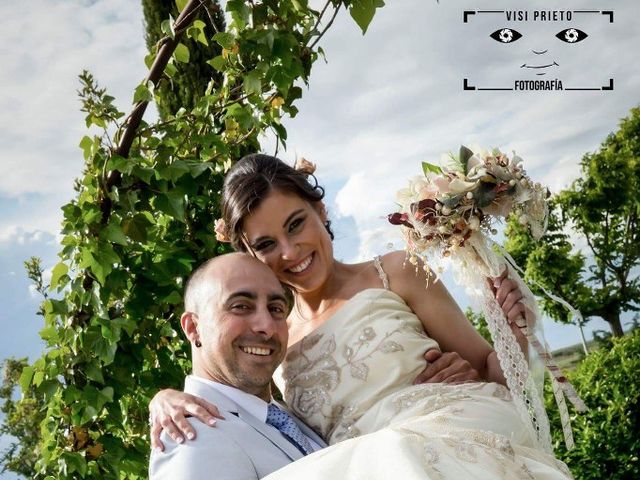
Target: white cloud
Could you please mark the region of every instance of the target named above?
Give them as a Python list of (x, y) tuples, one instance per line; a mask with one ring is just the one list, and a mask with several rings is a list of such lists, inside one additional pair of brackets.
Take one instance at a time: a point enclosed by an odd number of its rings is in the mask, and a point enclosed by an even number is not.
[(119, 99), (120, 107), (128, 109), (132, 88), (144, 77), (145, 69), (142, 59), (144, 54), (143, 34), (140, 3), (126, 0), (115, 0), (50, 2), (45, 0), (33, 0), (29, 2), (5, 3), (0, 9), (5, 25), (0, 34), (0, 49), (3, 60), (3, 68), (0, 72), (0, 108), (3, 113), (0, 117), (0, 140), (2, 144), (3, 174), (0, 178), (0, 195), (17, 196), (28, 194), (70, 193), (73, 179), (79, 175), (82, 167), (81, 153), (77, 146), (85, 131), (76, 91), (79, 86), (77, 75), (85, 68), (92, 70), (98, 81)]
[(31, 231), (27, 231), (16, 225), (11, 225), (0, 229), (0, 249), (7, 249), (11, 244), (24, 245), (36, 244), (41, 245), (47, 245), (52, 246), (57, 244), (53, 236), (48, 232), (39, 230)]

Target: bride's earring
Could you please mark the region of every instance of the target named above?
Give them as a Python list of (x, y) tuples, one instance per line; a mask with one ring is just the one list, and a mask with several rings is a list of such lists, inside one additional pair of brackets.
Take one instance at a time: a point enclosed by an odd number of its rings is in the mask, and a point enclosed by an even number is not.
[(196, 339), (195, 344), (196, 347), (199, 348), (202, 346), (202, 345), (199, 339)]

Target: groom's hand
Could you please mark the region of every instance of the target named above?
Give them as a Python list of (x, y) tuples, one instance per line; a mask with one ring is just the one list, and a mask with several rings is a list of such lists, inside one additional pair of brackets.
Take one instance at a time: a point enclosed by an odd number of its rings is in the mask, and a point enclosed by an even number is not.
[(426, 383), (457, 383), (482, 380), (479, 373), (473, 368), (469, 362), (464, 359), (456, 352), (447, 352), (443, 353), (436, 349), (431, 349), (426, 352), (424, 357), (427, 362), (427, 366), (423, 372), (419, 374), (413, 383), (414, 385)]

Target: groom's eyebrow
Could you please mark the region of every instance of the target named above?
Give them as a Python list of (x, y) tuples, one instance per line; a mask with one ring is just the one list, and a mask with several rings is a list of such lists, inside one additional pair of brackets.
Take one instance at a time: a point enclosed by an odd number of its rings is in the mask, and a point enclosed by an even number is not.
[(247, 291), (237, 291), (239, 292), (234, 292), (230, 294), (226, 301), (226, 303), (227, 303), (239, 298), (247, 298), (253, 300), (257, 299), (257, 295), (255, 292)]

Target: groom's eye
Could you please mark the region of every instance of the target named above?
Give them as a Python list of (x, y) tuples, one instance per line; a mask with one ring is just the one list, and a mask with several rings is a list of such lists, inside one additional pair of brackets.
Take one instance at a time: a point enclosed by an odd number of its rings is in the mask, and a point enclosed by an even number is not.
[(235, 311), (244, 312), (248, 311), (252, 308), (249, 304), (243, 303), (236, 303), (231, 306), (231, 310)]
[(578, 29), (574, 28), (570, 28), (561, 31), (556, 34), (556, 37), (564, 42), (569, 43), (576, 43), (581, 41), (588, 37), (586, 33)]
[(504, 29), (499, 29), (492, 33), (490, 37), (499, 42), (504, 43), (512, 43), (516, 41), (523, 36), (517, 31), (513, 29), (507, 28), (502, 28)]

